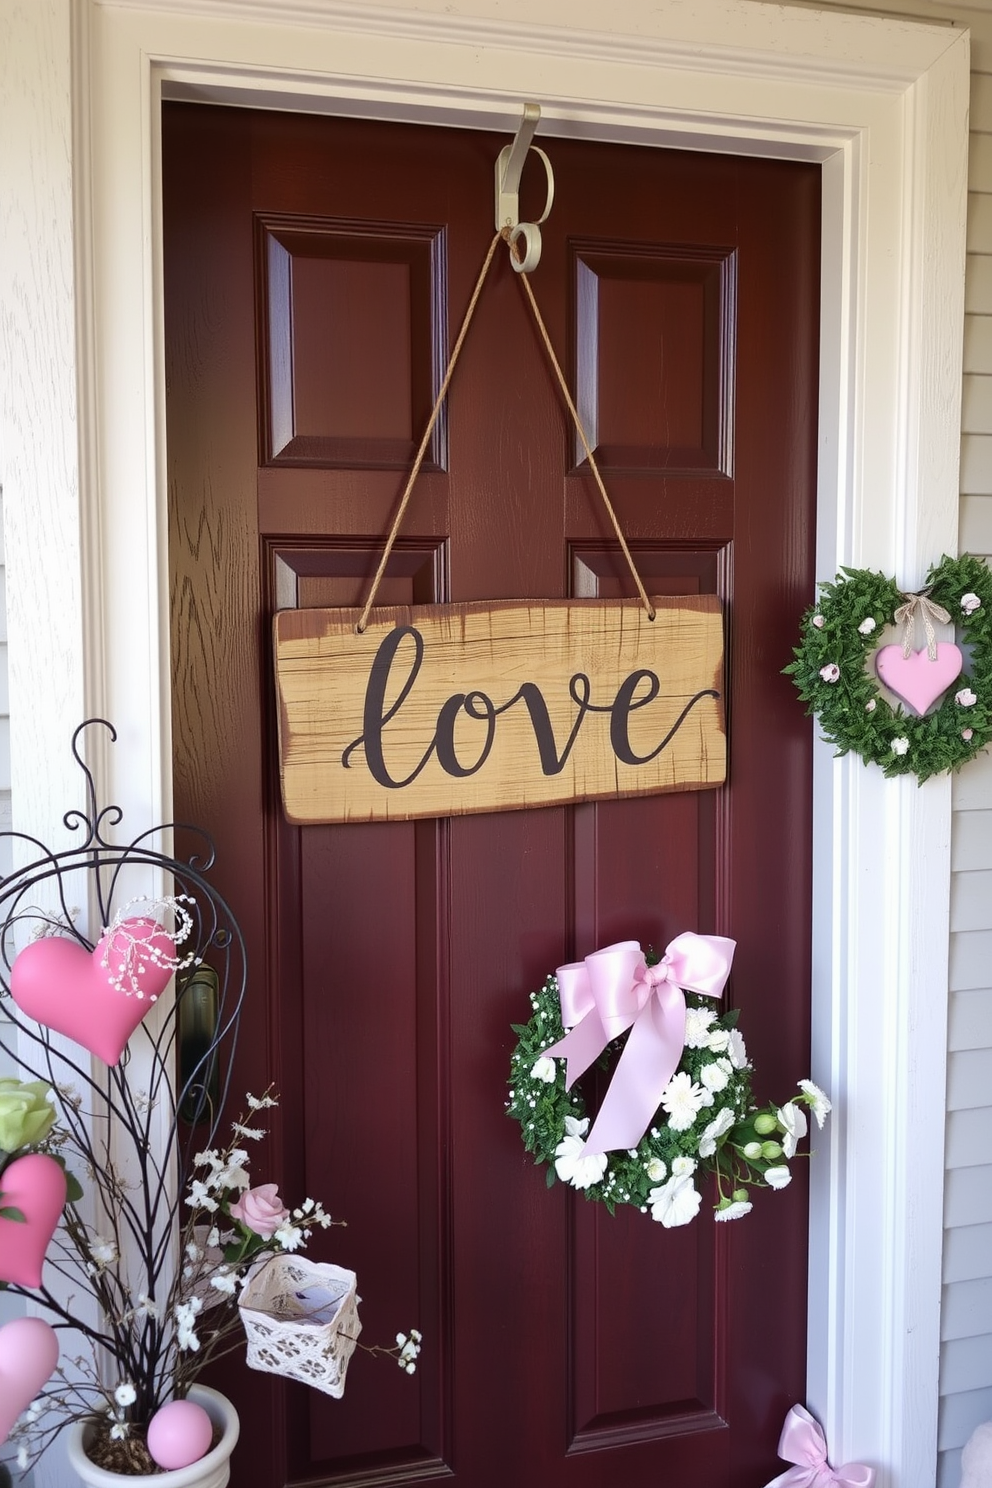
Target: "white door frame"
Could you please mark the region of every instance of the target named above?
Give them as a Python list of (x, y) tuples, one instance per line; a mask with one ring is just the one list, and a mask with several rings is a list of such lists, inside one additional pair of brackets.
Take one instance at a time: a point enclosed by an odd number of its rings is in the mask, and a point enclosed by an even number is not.
[[(6, 414), (54, 452), (49, 459), (26, 441), (6, 488), (14, 823), (51, 840), (78, 784), (65, 766), (67, 697), (115, 721), (121, 740), (99, 767), (105, 797), (121, 804), (134, 831), (168, 816), (170, 743), (159, 190), (159, 100), (166, 95), (513, 129), (523, 99), (541, 101), (544, 133), (822, 160), (825, 171), (817, 571), (828, 579), (841, 563), (875, 566), (916, 588), (931, 560), (955, 551), (967, 152), (968, 36), (950, 27), (726, 0), (615, 0), (606, 34), (600, 0), (454, 0), (436, 13), (408, 0), (158, 0), (31, 0), (13, 29), (50, 74), (45, 117), (30, 121), (38, 140), (63, 140), (67, 159), (33, 158), (13, 186), (24, 266), (0, 274), (0, 304), (19, 322), (33, 254), (51, 252), (56, 283), (27, 284), (40, 309), (20, 377), (0, 383)], [(813, 1164), (808, 1403), (824, 1420), (833, 1459), (875, 1462), (879, 1488), (932, 1488), (935, 1476), (948, 949), (950, 781), (895, 781), (818, 747), (815, 766), (814, 1076), (838, 1102)], [(32, 375), (79, 397), (79, 460), (71, 451), (72, 407), (31, 403)], [(50, 601), (48, 626), (37, 625), (38, 566)], [(69, 239), (75, 250), (74, 285), (65, 282)], [(38, 524), (50, 538), (39, 564)]]

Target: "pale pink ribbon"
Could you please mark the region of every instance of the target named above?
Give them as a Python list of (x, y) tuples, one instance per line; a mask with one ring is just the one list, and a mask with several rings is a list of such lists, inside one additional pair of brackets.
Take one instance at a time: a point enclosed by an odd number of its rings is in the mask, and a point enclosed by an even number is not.
[(876, 1470), (861, 1464), (847, 1464), (836, 1469), (831, 1468), (827, 1459), (826, 1441), (821, 1427), (812, 1415), (798, 1404), (790, 1409), (783, 1427), (778, 1447), (778, 1456), (795, 1465), (767, 1484), (765, 1488), (873, 1488)]
[(685, 990), (720, 998), (730, 970), (736, 942), (726, 938), (685, 932), (671, 941), (660, 963), (649, 968), (637, 941), (618, 942), (557, 970), (563, 1026), (571, 1030), (545, 1054), (567, 1057), (566, 1082), (568, 1089), (614, 1039), (631, 1029), (598, 1115), (583, 1148), (583, 1156), (638, 1147), (660, 1103), (662, 1094), (679, 1064), (685, 1041)]

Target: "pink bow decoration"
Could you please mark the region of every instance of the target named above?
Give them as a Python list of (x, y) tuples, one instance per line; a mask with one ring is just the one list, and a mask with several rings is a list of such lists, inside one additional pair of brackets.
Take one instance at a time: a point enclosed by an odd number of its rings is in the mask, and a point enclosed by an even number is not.
[(847, 1464), (836, 1469), (831, 1468), (827, 1458), (826, 1441), (821, 1427), (812, 1415), (801, 1406), (797, 1405), (790, 1409), (783, 1427), (778, 1447), (778, 1456), (795, 1465), (766, 1485), (766, 1488), (873, 1488), (876, 1470), (861, 1464)]
[(649, 968), (637, 941), (618, 942), (557, 970), (563, 1026), (571, 1031), (544, 1053), (567, 1058), (566, 1081), (568, 1089), (613, 1040), (629, 1028), (629, 1034), (598, 1115), (583, 1148), (583, 1155), (637, 1147), (655, 1114), (664, 1091), (680, 1062), (685, 1040), (685, 989), (713, 997), (721, 996), (731, 965), (736, 942), (722, 937), (683, 932), (670, 943), (660, 963)]

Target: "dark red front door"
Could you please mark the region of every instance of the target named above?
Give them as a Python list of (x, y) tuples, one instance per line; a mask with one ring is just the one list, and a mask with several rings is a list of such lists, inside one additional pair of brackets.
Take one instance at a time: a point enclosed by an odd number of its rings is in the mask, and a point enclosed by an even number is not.
[[(746, 1221), (715, 1227), (708, 1202), (692, 1226), (669, 1232), (637, 1212), (610, 1215), (559, 1186), (549, 1192), (504, 1111), (512, 1022), (527, 1019), (529, 994), (557, 964), (628, 936), (660, 947), (685, 928), (734, 936), (739, 942), (730, 992), (757, 1067), (756, 1094), (784, 1099), (809, 1066), (810, 733), (782, 671), (812, 579), (819, 175), (814, 166), (546, 139), (558, 189), (533, 287), (574, 384), (623, 527), (650, 592), (720, 594), (727, 614), (730, 783), (717, 791), (413, 823), (290, 828), (280, 814), (269, 637), (275, 607), (360, 604), (492, 230), (492, 164), (505, 138), (474, 132), (167, 104), (164, 143), (176, 814), (214, 832), (220, 881), (248, 932), (252, 972), (234, 1088), (283, 1093), (273, 1141), (252, 1167), (295, 1199), (312, 1193), (349, 1224), (315, 1240), (311, 1253), (358, 1270), (366, 1341), (418, 1324), (426, 1342), (417, 1376), (357, 1355), (342, 1402), (235, 1367), (225, 1378), (243, 1416), (236, 1488), (293, 1483), (420, 1483), (449, 1477), (468, 1488), (760, 1488), (774, 1473), (781, 1420), (804, 1392), (806, 1233), (803, 1174), (786, 1193), (762, 1193)], [(570, 428), (516, 278), (501, 249), (379, 597), (383, 603), (631, 594), (631, 582)]]

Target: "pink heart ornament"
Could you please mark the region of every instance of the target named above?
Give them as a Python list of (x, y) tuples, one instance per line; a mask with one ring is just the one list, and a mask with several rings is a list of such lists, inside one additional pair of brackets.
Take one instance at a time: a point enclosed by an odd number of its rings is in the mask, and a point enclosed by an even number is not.
[(927, 710), (948, 688), (961, 673), (963, 666), (963, 655), (956, 644), (940, 642), (936, 648), (936, 659), (931, 661), (925, 648), (904, 657), (901, 645), (891, 645), (880, 648), (875, 657), (876, 673), (885, 686), (922, 716)]
[(66, 1201), (66, 1179), (64, 1170), (54, 1158), (42, 1153), (30, 1153), (11, 1162), (0, 1175), (0, 1208), (15, 1207), (26, 1217), (21, 1221), (0, 1215), (0, 1279), (30, 1288), (40, 1288), (45, 1256)]
[[(18, 954), (11, 969), (10, 988), (15, 1003), (29, 1017), (55, 1031), (64, 1034), (112, 1066), (116, 1065), (129, 1039), (169, 980), (175, 963), (175, 941), (153, 920), (141, 918), (125, 921), (101, 939), (93, 950), (65, 937), (47, 937), (31, 943)], [(128, 995), (132, 973), (142, 995)], [(108, 965), (102, 965), (105, 951)]]
[(59, 1347), (55, 1331), (49, 1323), (40, 1318), (24, 1317), (12, 1320), (0, 1329), (0, 1444), (5, 1442), (19, 1417), (39, 1394), (54, 1371), (58, 1361)]

